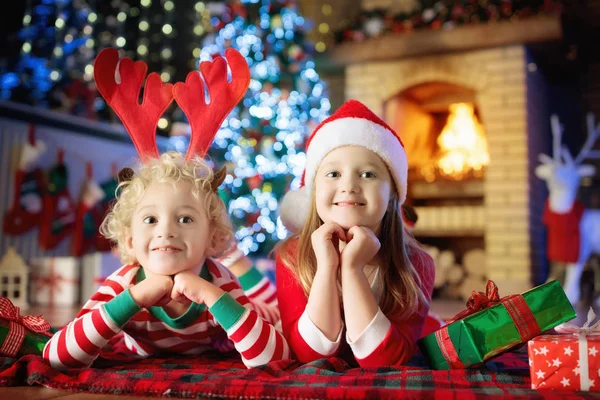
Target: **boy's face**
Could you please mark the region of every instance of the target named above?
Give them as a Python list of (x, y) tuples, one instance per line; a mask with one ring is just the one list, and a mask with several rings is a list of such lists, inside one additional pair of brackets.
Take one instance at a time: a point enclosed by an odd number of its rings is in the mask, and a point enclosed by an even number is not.
[(192, 270), (198, 271), (207, 256), (207, 251), (210, 245), (211, 235), (208, 218), (203, 206), (204, 194), (200, 193), (199, 202), (192, 195), (192, 184), (188, 182), (166, 183), (156, 183), (149, 186), (133, 214), (130, 231), (126, 236), (126, 242), (127, 248), (145, 270), (158, 275), (173, 275), (181, 271)]
[(345, 146), (333, 150), (325, 156), (320, 164), (315, 177), (315, 200), (317, 213), (324, 222), (335, 222), (346, 230), (356, 225), (366, 227), (372, 230), (375, 234), (379, 234), (381, 222), (386, 212), (390, 197), (392, 188), (390, 173), (382, 159), (375, 153), (361, 146)]

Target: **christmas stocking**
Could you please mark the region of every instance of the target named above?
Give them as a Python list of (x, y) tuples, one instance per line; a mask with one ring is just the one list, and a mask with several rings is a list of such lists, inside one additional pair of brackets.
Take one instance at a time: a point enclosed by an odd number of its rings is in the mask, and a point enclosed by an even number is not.
[(82, 187), (79, 203), (77, 208), (74, 229), (72, 245), (73, 255), (77, 257), (82, 256), (94, 243), (98, 231), (99, 225), (95, 209), (104, 196), (104, 192), (100, 187), (93, 179), (93, 174), (91, 164), (87, 163), (87, 178)]
[(60, 150), (57, 165), (52, 168), (49, 172), (48, 177), (47, 189), (43, 199), (43, 211), (41, 219), (40, 235), (39, 239), (41, 248), (45, 250), (50, 250), (56, 247), (65, 237), (71, 233), (74, 227), (76, 209), (72, 199), (68, 191), (68, 171), (62, 160), (63, 156)]
[[(109, 210), (112, 203), (115, 199), (115, 195), (118, 184), (116, 174), (112, 174), (116, 176), (102, 183), (100, 187), (103, 193), (102, 199), (96, 207), (96, 219), (98, 222), (98, 226), (100, 226)], [(113, 243), (100, 234), (98, 230), (96, 230), (95, 242), (95, 246), (98, 251), (103, 252), (110, 251), (113, 246)]]
[(14, 195), (12, 205), (5, 215), (3, 222), (3, 229), (6, 234), (13, 235), (20, 235), (39, 225), (42, 212), (43, 196), (45, 192), (43, 174), (40, 168), (35, 166), (40, 156), (45, 150), (45, 146), (42, 141), (36, 140), (33, 145), (29, 142), (26, 142), (21, 152), (19, 164), (15, 177)]

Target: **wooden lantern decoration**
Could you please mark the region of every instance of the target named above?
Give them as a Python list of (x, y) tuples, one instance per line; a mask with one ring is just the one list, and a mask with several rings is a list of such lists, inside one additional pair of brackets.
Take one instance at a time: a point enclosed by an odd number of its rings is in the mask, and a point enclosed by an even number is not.
[(28, 300), (28, 268), (23, 259), (13, 247), (9, 247), (0, 262), (0, 295), (11, 300), (14, 305), (18, 307), (24, 308), (28, 307), (27, 298)]

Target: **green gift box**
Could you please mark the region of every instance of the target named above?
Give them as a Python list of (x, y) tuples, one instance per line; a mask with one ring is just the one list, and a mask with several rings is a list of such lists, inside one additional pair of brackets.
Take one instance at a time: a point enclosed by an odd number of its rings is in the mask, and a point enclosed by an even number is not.
[(555, 280), (531, 289), (519, 295), (508, 296), (500, 299), (495, 285), (492, 281), (488, 282), (486, 294), (475, 291), (467, 303), (469, 309), (458, 314), (449, 324), (437, 331), (420, 339), (417, 344), (433, 369), (441, 370), (465, 368), (475, 366), (540, 334), (562, 323), (575, 318), (576, 314), (559, 282)]
[(32, 316), (28, 315), (22, 316), (19, 309), (7, 297), (0, 297), (0, 356), (17, 357), (30, 354), (41, 355), (46, 344), (52, 336), (52, 332), (51, 327), (48, 322), (44, 320), (42, 316)]
[[(34, 332), (26, 328), (24, 337), (16, 355), (18, 357), (31, 354), (36, 355), (41, 355), (46, 344), (52, 336), (47, 335), (49, 334)], [(9, 321), (0, 318), (0, 346), (4, 343), (9, 335), (11, 329)], [(4, 356), (7, 355), (0, 352), (0, 356)]]

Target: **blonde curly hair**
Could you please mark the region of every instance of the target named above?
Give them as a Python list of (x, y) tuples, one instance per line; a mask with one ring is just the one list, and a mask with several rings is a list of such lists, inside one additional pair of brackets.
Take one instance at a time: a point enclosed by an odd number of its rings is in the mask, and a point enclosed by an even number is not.
[(150, 185), (156, 183), (188, 181), (192, 184), (192, 195), (196, 200), (200, 201), (200, 193), (204, 193), (204, 205), (211, 229), (211, 241), (207, 253), (214, 257), (218, 256), (228, 249), (233, 238), (232, 226), (223, 202), (212, 185), (215, 178), (215, 173), (205, 160), (199, 157), (184, 161), (184, 155), (178, 152), (170, 151), (162, 154), (158, 157), (139, 164), (137, 173), (134, 173), (132, 177), (119, 183), (116, 192), (116, 201), (100, 226), (100, 233), (111, 241), (116, 242), (122, 263), (127, 264), (138, 261), (127, 251), (126, 242), (126, 229), (131, 227), (132, 218), (138, 204)]

